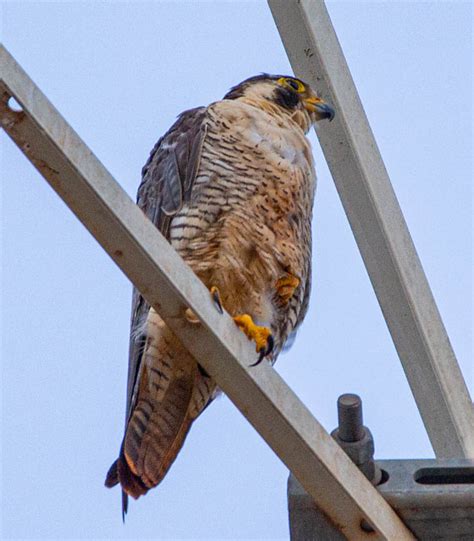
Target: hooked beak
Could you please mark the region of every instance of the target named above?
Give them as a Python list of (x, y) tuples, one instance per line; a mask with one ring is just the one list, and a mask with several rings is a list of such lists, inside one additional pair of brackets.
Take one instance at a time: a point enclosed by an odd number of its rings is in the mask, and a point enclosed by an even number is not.
[(313, 96), (303, 100), (304, 106), (307, 111), (311, 113), (315, 113), (318, 120), (328, 118), (330, 122), (335, 116), (335, 112), (333, 108), (321, 99)]

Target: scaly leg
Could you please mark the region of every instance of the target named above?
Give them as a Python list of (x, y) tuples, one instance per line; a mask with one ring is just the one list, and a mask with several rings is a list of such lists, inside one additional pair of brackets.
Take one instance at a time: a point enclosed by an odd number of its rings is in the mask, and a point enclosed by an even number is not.
[[(233, 318), (238, 327), (242, 330), (250, 340), (254, 340), (256, 344), (256, 350), (259, 354), (258, 361), (250, 366), (255, 366), (261, 362), (265, 356), (269, 355), (273, 351), (274, 341), (270, 330), (266, 327), (256, 325), (249, 314), (243, 314), (233, 317)], [(219, 312), (223, 313), (224, 309), (219, 290), (216, 286), (211, 286), (210, 292), (215, 305)]]

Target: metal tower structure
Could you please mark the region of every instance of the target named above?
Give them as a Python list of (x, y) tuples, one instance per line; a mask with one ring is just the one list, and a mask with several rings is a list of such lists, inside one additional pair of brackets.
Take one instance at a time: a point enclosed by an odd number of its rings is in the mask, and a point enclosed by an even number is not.
[[(0, 111), (2, 127), (190, 351), (286, 465), (326, 519), (337, 528), (343, 538), (358, 540), (372, 539), (405, 540), (414, 539), (413, 534), (381, 493), (370, 482), (311, 414), (273, 368), (264, 363), (257, 369), (248, 369), (254, 356), (253, 348), (235, 326), (231, 318), (216, 312), (206, 289), (134, 203), (3, 46), (0, 50), (0, 88), (2, 95)], [(447, 459), (474, 459), (474, 412), (469, 394), (383, 163), (323, 0), (269, 0), (269, 5), (296, 75), (317, 86), (323, 96), (336, 106), (338, 114), (334, 121), (317, 131), (320, 142), (380, 305), (437, 457)], [(197, 315), (202, 325), (191, 325), (181, 316), (188, 307)], [(21, 111), (12, 109), (8, 103), (13, 96), (21, 106)]]

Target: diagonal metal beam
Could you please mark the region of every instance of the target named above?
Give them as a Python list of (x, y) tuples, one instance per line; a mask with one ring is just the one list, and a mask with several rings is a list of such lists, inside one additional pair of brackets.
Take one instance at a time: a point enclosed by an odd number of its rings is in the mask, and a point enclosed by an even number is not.
[(333, 122), (319, 128), (317, 134), (371, 281), (437, 458), (474, 458), (474, 412), (469, 393), (396, 197), (325, 5), (322, 0), (268, 0), (273, 15), (295, 74), (306, 80), (320, 91), (321, 95), (335, 106), (337, 114)]
[[(274, 370), (265, 363), (251, 370), (248, 365), (256, 359), (254, 349), (237, 329), (228, 314), (220, 315), (211, 302), (209, 292), (108, 172), (4, 48), (0, 48), (0, 90), (2, 94), (0, 113), (3, 128), (149, 302), (202, 365), (287, 466), (332, 522), (338, 525), (347, 537), (355, 540), (382, 539), (413, 540), (412, 536), (394, 512)], [(201, 321), (200, 325), (190, 324), (183, 316), (186, 307), (191, 308)], [(14, 97), (24, 109), (19, 112), (12, 111), (8, 104), (10, 96)], [(363, 518), (371, 524), (377, 531), (369, 534), (361, 528)]]

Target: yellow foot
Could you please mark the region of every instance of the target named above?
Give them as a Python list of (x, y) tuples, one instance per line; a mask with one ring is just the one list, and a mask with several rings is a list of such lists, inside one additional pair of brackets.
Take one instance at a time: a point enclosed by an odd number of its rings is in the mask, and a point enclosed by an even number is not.
[(273, 349), (274, 341), (270, 330), (266, 327), (256, 325), (249, 314), (243, 314), (233, 318), (238, 327), (243, 331), (250, 340), (254, 340), (256, 344), (256, 350), (259, 354), (259, 357), (256, 363), (255, 363), (250, 366), (255, 366), (261, 362), (265, 356), (269, 355)]
[(287, 304), (293, 296), (296, 289), (300, 283), (300, 279), (290, 273), (286, 273), (284, 276), (277, 280), (275, 285), (277, 290), (277, 293), (283, 304)]

